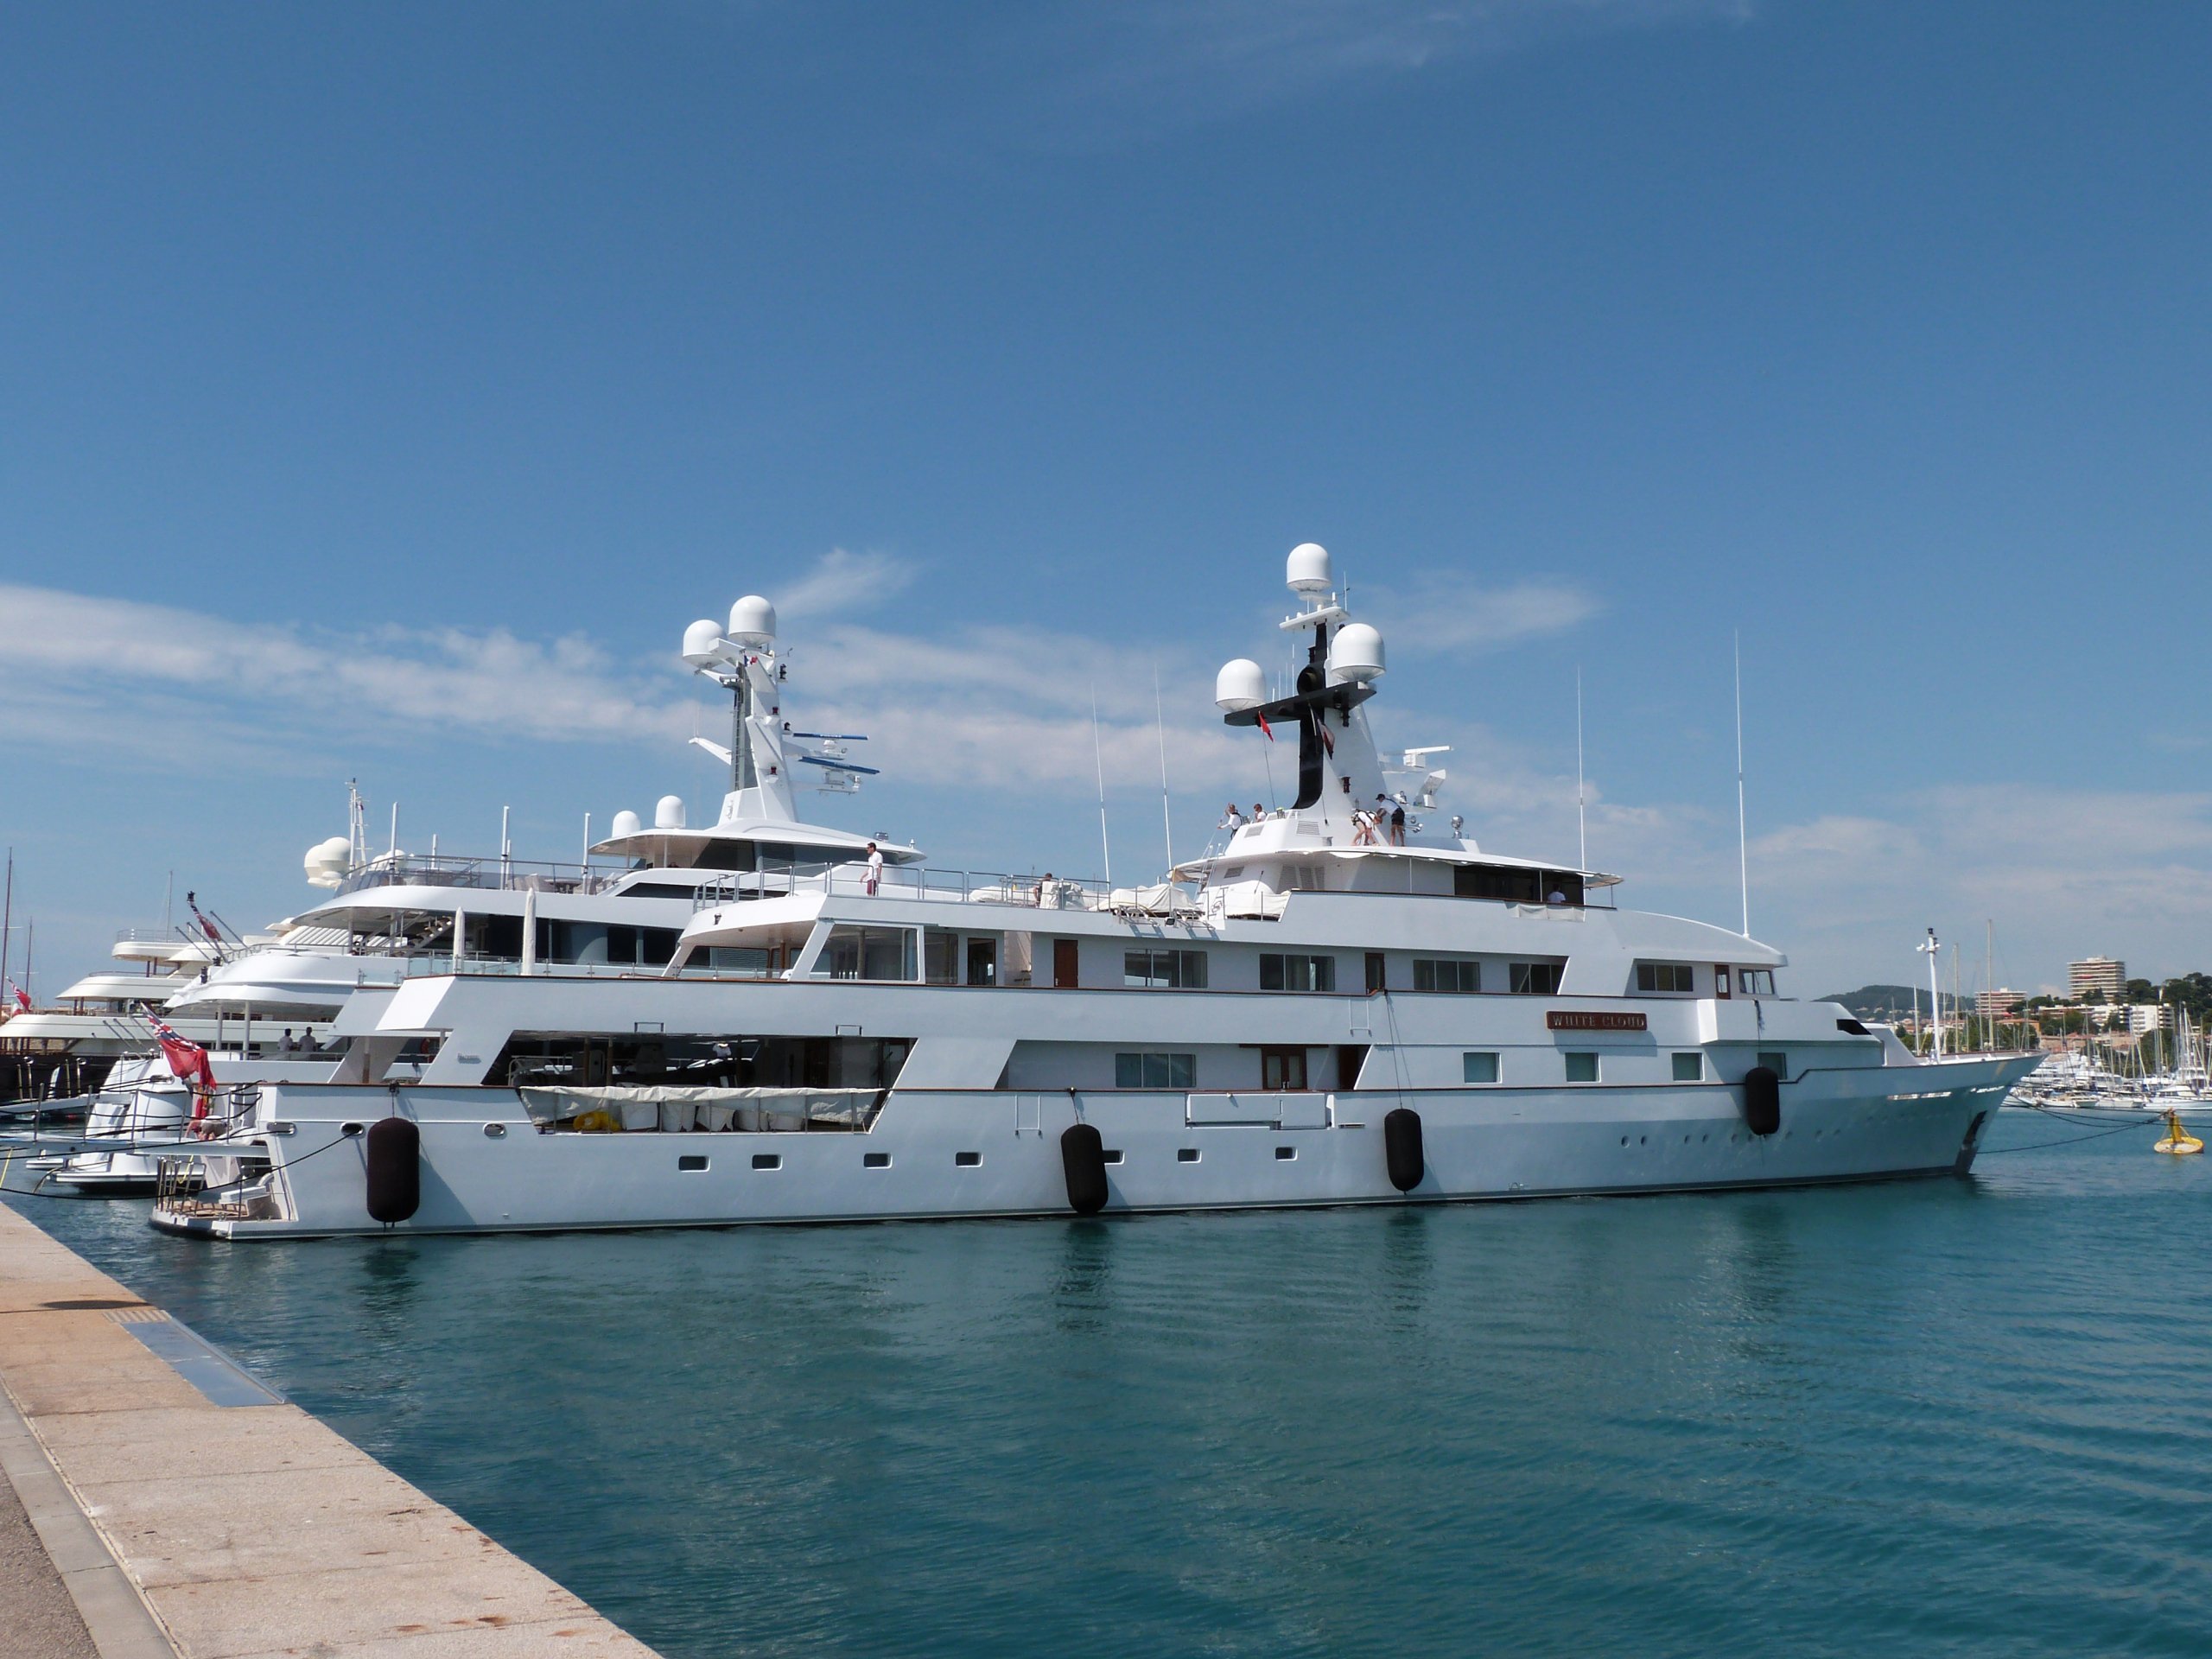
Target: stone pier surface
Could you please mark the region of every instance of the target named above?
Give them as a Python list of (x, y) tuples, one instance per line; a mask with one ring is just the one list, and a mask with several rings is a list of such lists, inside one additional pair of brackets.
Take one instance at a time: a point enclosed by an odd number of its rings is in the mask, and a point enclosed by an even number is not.
[(95, 1653), (105, 1659), (276, 1659), (276, 1655), (327, 1659), (654, 1659), (651, 1649), (303, 1411), (269, 1395), (180, 1325), (56, 1242), (14, 1210), (0, 1204), (0, 1464), (45, 1560), (0, 1503), (0, 1605), (35, 1608), (48, 1623), (55, 1656)]

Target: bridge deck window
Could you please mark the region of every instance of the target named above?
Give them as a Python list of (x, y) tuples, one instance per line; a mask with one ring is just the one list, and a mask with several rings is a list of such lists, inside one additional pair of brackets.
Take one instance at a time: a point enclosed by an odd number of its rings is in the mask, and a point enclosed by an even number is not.
[(1509, 988), (1511, 993), (1524, 995), (1553, 995), (1557, 993), (1560, 981), (1561, 965), (1555, 963), (1535, 962), (1516, 962), (1509, 964)]
[(1688, 994), (1694, 990), (1694, 971), (1688, 963), (1656, 962), (1641, 962), (1637, 964), (1637, 989), (1641, 993)]
[(1262, 991), (1333, 992), (1335, 988), (1335, 959), (1331, 956), (1264, 953), (1260, 957), (1260, 985)]
[(1481, 963), (1476, 960), (1446, 958), (1416, 958), (1413, 963), (1413, 985), (1415, 991), (1476, 994), (1481, 990)]
[(1189, 1090), (1194, 1087), (1196, 1054), (1181, 1052), (1124, 1052), (1116, 1055), (1116, 1086), (1121, 1089)]
[(1205, 988), (1208, 982), (1206, 952), (1199, 950), (1136, 950), (1125, 952), (1124, 985), (1129, 987), (1184, 988)]

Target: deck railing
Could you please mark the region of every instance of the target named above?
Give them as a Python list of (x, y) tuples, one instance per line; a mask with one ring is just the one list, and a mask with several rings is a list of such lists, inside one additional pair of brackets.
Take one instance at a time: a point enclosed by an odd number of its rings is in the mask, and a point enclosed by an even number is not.
[(887, 866), (873, 881), (864, 864), (839, 864), (775, 867), (730, 874), (701, 887), (695, 896), (695, 909), (708, 909), (734, 903), (800, 894), (877, 896), (958, 904), (992, 904), (1045, 910), (1096, 910), (1110, 908), (1115, 894), (1103, 882), (1093, 879), (932, 868), (916, 865)]

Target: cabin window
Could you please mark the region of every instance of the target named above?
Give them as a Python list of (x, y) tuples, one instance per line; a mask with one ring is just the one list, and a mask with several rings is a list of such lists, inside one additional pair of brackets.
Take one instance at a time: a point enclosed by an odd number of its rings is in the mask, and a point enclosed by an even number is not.
[(1560, 963), (1536, 962), (1516, 962), (1509, 964), (1509, 988), (1511, 993), (1525, 995), (1554, 995), (1558, 991), (1561, 971)]
[(1595, 1084), (1599, 1081), (1599, 1055), (1595, 1052), (1567, 1051), (1564, 1054), (1566, 1082)]
[(1700, 1052), (1678, 1052), (1672, 1055), (1672, 1075), (1674, 1082), (1701, 1082), (1704, 1077), (1703, 1057)]
[(1125, 1052), (1116, 1055), (1116, 1086), (1120, 1089), (1190, 1090), (1195, 1086), (1195, 1054), (1180, 1052)]
[(1541, 902), (1544, 893), (1539, 871), (1480, 865), (1459, 865), (1454, 868), (1455, 896), (1532, 904)]
[(1475, 960), (1415, 958), (1413, 964), (1413, 987), (1414, 990), (1466, 994), (1478, 993), (1481, 988), (1480, 963)]
[(1302, 1091), (1307, 1088), (1307, 1053), (1304, 1046), (1263, 1046), (1261, 1051), (1262, 1065), (1262, 1085), (1263, 1089)]
[(1470, 1084), (1495, 1084), (1499, 1079), (1499, 1054), (1496, 1052), (1467, 1052), (1463, 1053), (1463, 1081)]
[(1204, 988), (1208, 985), (1206, 952), (1197, 950), (1140, 950), (1125, 952), (1124, 984), (1128, 987)]
[(934, 930), (925, 930), (923, 936), (924, 976), (926, 982), (937, 985), (952, 985), (959, 982), (961, 939), (958, 934)]
[(1775, 995), (1773, 971), (1770, 969), (1758, 969), (1745, 968), (1738, 971), (1738, 988), (1745, 995), (1771, 996)]
[(1777, 1073), (1777, 1077), (1785, 1078), (1789, 1076), (1787, 1052), (1763, 1051), (1758, 1053), (1757, 1064)]
[(1688, 994), (1694, 989), (1692, 967), (1688, 963), (1644, 962), (1637, 964), (1637, 988), (1640, 993)]
[(990, 986), (997, 983), (998, 940), (990, 937), (970, 937), (967, 943), (966, 963), (966, 982), (971, 986)]
[(1334, 960), (1333, 957), (1263, 953), (1260, 959), (1260, 982), (1262, 990), (1333, 993), (1335, 987)]
[(840, 925), (833, 927), (818, 961), (817, 975), (836, 979), (911, 982), (916, 978), (916, 949), (915, 929)]

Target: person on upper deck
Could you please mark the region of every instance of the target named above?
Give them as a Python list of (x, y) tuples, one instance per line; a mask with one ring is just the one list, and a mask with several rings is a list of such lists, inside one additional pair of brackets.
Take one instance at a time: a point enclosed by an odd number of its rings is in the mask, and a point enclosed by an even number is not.
[(1217, 828), (1232, 832), (1243, 826), (1245, 822), (1236, 804), (1232, 801), (1227, 804), (1225, 813)]
[(1406, 814), (1402, 800), (1394, 805), (1389, 816), (1390, 841), (1393, 845), (1403, 847), (1406, 843)]
[(886, 860), (873, 840), (867, 842), (867, 858), (863, 885), (865, 893), (871, 896), (877, 894)]
[(1567, 896), (1560, 888), (1554, 887), (1548, 893), (1546, 901), (1548, 906), (1566, 906), (1568, 901)]

